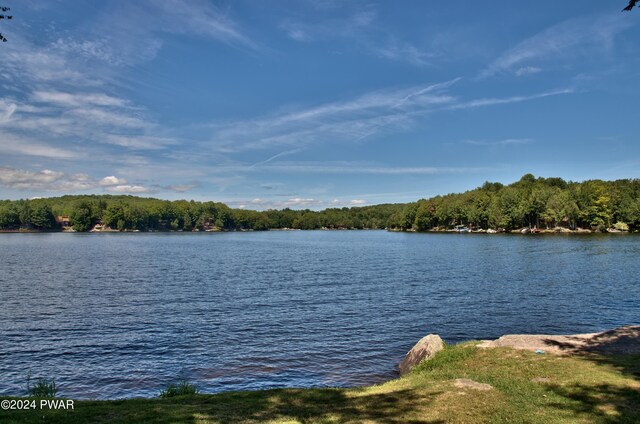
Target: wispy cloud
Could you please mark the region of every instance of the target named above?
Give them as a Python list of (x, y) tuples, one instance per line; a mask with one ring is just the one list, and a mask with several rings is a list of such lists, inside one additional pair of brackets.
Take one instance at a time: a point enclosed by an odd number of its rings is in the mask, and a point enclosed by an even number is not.
[(349, 174), (366, 174), (395, 175), (418, 174), (429, 175), (476, 172), (480, 170), (486, 170), (486, 168), (448, 167), (390, 167), (358, 165), (358, 164), (333, 165), (329, 164), (276, 164), (262, 170), (267, 169), (273, 171), (299, 173)]
[(83, 65), (64, 53), (60, 54), (48, 45), (38, 45), (31, 42), (19, 34), (12, 36), (12, 42), (7, 44), (0, 52), (0, 58), (3, 64), (3, 70), (1, 78), (13, 84), (26, 85), (31, 85), (35, 83), (43, 83), (56, 82), (78, 86), (94, 86), (99, 85), (99, 78), (91, 77), (83, 71)]
[(574, 89), (569, 88), (565, 89), (560, 89), (547, 91), (536, 94), (524, 96), (513, 96), (502, 98), (484, 98), (461, 102), (457, 104), (448, 107), (448, 109), (454, 110), (459, 109), (465, 109), (507, 104), (516, 103), (548, 97), (573, 93)]
[(241, 173), (272, 173), (276, 172), (306, 174), (364, 174), (397, 175), (417, 174), (430, 175), (476, 172), (489, 169), (485, 167), (438, 167), (420, 166), (392, 167), (375, 165), (359, 162), (316, 162), (306, 161), (304, 162), (278, 162), (260, 165), (259, 166), (235, 164), (236, 165), (223, 165), (215, 167), (210, 171), (220, 173), (228, 173), (232, 172)]
[(523, 76), (530, 75), (542, 72), (543, 70), (542, 68), (534, 66), (523, 66), (525, 67), (521, 67), (514, 71), (515, 76)]
[(127, 106), (130, 103), (124, 99), (111, 96), (99, 92), (89, 93), (73, 93), (58, 91), (34, 91), (31, 96), (34, 101), (40, 103), (48, 103), (66, 107), (74, 108), (92, 106), (121, 107)]
[(580, 55), (593, 55), (608, 51), (612, 48), (616, 35), (634, 25), (632, 21), (619, 14), (610, 14), (605, 16), (590, 16), (571, 19), (555, 25), (521, 42), (503, 54), (479, 74), (481, 78), (504, 72), (511, 72), (522, 75), (540, 70), (538, 63), (547, 60), (563, 60)]
[[(213, 3), (203, 0), (167, 0), (160, 2), (150, 2), (151, 5), (159, 8), (160, 12), (156, 18), (154, 30), (166, 31), (176, 33), (190, 33), (207, 37), (228, 43), (254, 47), (254, 43), (250, 38), (231, 17), (224, 13)], [(147, 13), (146, 9), (143, 13)]]
[(137, 2), (123, 2), (113, 3), (97, 16), (90, 28), (82, 33), (76, 33), (57, 38), (48, 44), (47, 49), (64, 60), (83, 61), (97, 69), (96, 65), (116, 67), (136, 65), (154, 59), (163, 46), (163, 37), (158, 35), (163, 33), (201, 37), (230, 45), (253, 50), (257, 48), (257, 44), (235, 20), (213, 3), (202, 0), (170, 0), (159, 2), (144, 0)]
[(534, 140), (530, 138), (509, 138), (511, 139), (506, 139), (494, 141), (470, 140), (464, 140), (464, 143), (472, 145), (483, 146), (504, 146), (525, 145), (533, 143)]
[(343, 16), (310, 22), (289, 19), (282, 22), (281, 27), (291, 39), (301, 42), (308, 42), (326, 39), (345, 38), (359, 38), (364, 30), (368, 29), (374, 21), (376, 17), (376, 13), (372, 9), (366, 10), (359, 10), (348, 16)]
[(387, 40), (376, 43), (367, 43), (366, 46), (372, 53), (382, 58), (397, 61), (405, 61), (418, 66), (424, 66), (432, 64), (437, 55), (434, 54), (419, 48), (410, 43), (397, 40), (395, 37), (389, 37)]
[(15, 112), (17, 108), (16, 104), (12, 102), (8, 102), (0, 98), (0, 124), (4, 123), (9, 121)]
[(423, 116), (438, 111), (467, 109), (515, 103), (572, 93), (572, 89), (557, 89), (529, 95), (514, 96), (498, 98), (483, 98), (464, 100), (450, 93), (450, 88), (461, 79), (456, 78), (446, 82), (403, 89), (372, 92), (351, 100), (336, 102), (279, 114), (223, 124), (217, 124), (213, 126), (212, 144), (217, 151), (230, 153), (287, 146), (296, 147), (268, 159), (267, 163), (281, 156), (313, 144), (328, 143), (357, 142), (367, 138), (409, 129)]
[(163, 187), (164, 188), (173, 191), (181, 193), (187, 192), (191, 190), (196, 187), (196, 184), (185, 184), (181, 185), (171, 185)]
[(294, 209), (304, 209), (319, 210), (327, 208), (356, 207), (366, 205), (368, 201), (360, 199), (323, 199), (313, 198), (294, 197), (284, 200), (277, 200), (262, 198), (255, 198), (247, 200), (230, 200), (226, 202), (229, 206), (243, 209), (258, 210), (281, 209), (287, 208)]
[(82, 157), (82, 154), (71, 150), (57, 147), (36, 140), (29, 137), (17, 135), (0, 130), (0, 151), (5, 155), (11, 154), (16, 155), (32, 156), (56, 159), (73, 159)]
[[(162, 149), (177, 142), (174, 138), (165, 136), (163, 128), (146, 116), (147, 112), (142, 108), (133, 106), (128, 100), (96, 91), (85, 91), (37, 90), (32, 92), (24, 102), (0, 102), (0, 130), (6, 136), (0, 141), (6, 151), (28, 155), (67, 158), (77, 157), (88, 149), (95, 149), (98, 144), (108, 144), (135, 150)], [(71, 140), (80, 140), (85, 142), (80, 153)], [(47, 139), (47, 144), (34, 140)], [(1, 113), (4, 106), (5, 112)]]
[(276, 159), (284, 156), (291, 155), (297, 153), (301, 151), (301, 149), (291, 149), (293, 150), (289, 150), (281, 152), (270, 157), (263, 161), (257, 162), (250, 167), (254, 167), (266, 164)]
[(410, 63), (421, 66), (429, 65), (434, 55), (406, 41), (401, 40), (396, 36), (387, 33), (381, 28), (381, 24), (377, 20), (377, 13), (370, 4), (345, 16), (321, 18), (314, 21), (286, 20), (281, 24), (281, 28), (285, 31), (288, 37), (299, 42), (310, 42), (340, 39), (347, 39), (353, 41), (358, 48), (372, 55), (385, 59)]
[(388, 127), (398, 128), (411, 123), (413, 114), (418, 110), (425, 113), (439, 106), (454, 103), (455, 98), (444, 91), (459, 79), (455, 79), (444, 83), (387, 91), (380, 91), (369, 93), (352, 100), (330, 103), (318, 106), (261, 118), (216, 125), (212, 140), (219, 150), (230, 152), (279, 146), (295, 146), (299, 148), (305, 145), (320, 141), (329, 142), (356, 141), (377, 133)]

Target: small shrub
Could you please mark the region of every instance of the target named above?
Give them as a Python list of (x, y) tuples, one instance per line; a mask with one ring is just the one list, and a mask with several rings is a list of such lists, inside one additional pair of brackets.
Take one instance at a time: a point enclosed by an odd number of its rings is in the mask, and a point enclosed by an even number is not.
[(198, 393), (197, 387), (185, 380), (183, 380), (177, 383), (170, 383), (167, 388), (161, 391), (159, 395), (162, 398), (166, 398), (178, 396), (189, 395), (193, 395)]
[(622, 231), (629, 231), (629, 226), (625, 223), (619, 221), (614, 224), (614, 228), (617, 230)]
[(54, 398), (57, 393), (57, 388), (54, 379), (49, 380), (42, 378), (38, 379), (32, 387), (31, 384), (31, 378), (29, 374), (27, 377), (27, 394), (29, 397), (48, 398)]

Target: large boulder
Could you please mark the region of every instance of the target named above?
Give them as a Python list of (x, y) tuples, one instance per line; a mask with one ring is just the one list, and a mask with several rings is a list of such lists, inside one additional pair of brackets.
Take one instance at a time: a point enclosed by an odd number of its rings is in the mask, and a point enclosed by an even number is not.
[(406, 355), (399, 366), (400, 375), (404, 375), (410, 372), (413, 368), (424, 360), (428, 360), (433, 358), (437, 352), (441, 351), (444, 347), (444, 343), (438, 334), (429, 334), (421, 339)]

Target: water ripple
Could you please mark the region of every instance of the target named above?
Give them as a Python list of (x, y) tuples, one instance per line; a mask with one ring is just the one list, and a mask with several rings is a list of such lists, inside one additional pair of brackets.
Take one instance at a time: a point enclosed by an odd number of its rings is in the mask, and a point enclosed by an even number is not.
[(435, 234), (403, 234), (372, 231), (352, 232), (296, 232), (200, 234), (56, 234), (38, 235), (0, 234), (0, 395), (24, 394), (27, 376), (55, 378), (62, 396), (100, 399), (157, 395), (170, 381), (185, 377), (205, 392), (286, 387), (339, 387), (371, 384), (395, 377), (395, 366), (414, 342), (429, 332), (440, 333), (448, 342), (495, 337), (507, 333), (557, 333), (597, 331), (623, 324), (638, 324), (640, 315), (640, 237), (537, 237)]

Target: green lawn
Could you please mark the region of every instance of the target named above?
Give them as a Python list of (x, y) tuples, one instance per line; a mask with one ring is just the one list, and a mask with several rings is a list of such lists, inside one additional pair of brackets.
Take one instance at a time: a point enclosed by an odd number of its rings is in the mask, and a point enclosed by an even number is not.
[[(0, 423), (243, 423), (266, 422), (291, 423), (343, 423), (370, 422), (393, 423), (454, 422), (522, 422), (543, 423), (566, 422), (603, 423), (640, 422), (640, 356), (614, 357), (559, 357), (503, 348), (479, 349), (471, 342), (445, 348), (431, 361), (422, 364), (409, 375), (380, 385), (354, 389), (290, 389), (227, 393), (215, 395), (194, 395), (162, 399), (143, 399), (112, 401), (76, 401), (74, 411), (0, 411)], [(482, 391), (454, 386), (453, 379), (466, 378), (493, 386), (492, 390)]]

